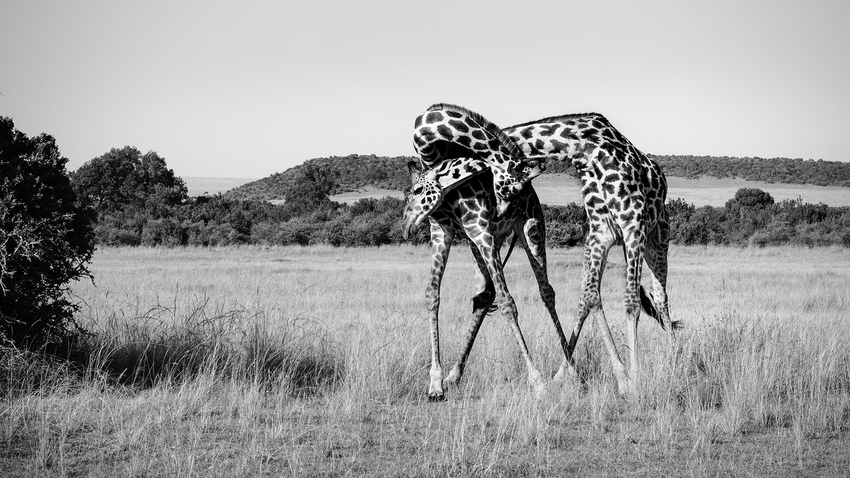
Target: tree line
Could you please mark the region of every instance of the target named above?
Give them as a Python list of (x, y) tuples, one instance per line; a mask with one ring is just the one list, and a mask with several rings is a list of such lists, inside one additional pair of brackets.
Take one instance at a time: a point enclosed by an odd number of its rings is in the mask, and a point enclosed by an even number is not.
[[(81, 202), (95, 211), (97, 216), (94, 232), (97, 242), (104, 245), (159, 246), (222, 246), (239, 244), (287, 245), (379, 246), (404, 242), (398, 225), (403, 209), (403, 201), (395, 198), (362, 199), (350, 205), (334, 202), (328, 197), (341, 190), (339, 172), (331, 163), (309, 162), (287, 172), (283, 204), (252, 198), (243, 199), (230, 194), (189, 198), (184, 184), (154, 152), (143, 154), (133, 147), (126, 147), (93, 159), (71, 175), (71, 182)], [(743, 188), (722, 207), (697, 207), (679, 198), (668, 202), (672, 244), (756, 246), (790, 244), (810, 246), (839, 245), (850, 247), (850, 208), (804, 203), (799, 199), (776, 203), (770, 194), (759, 189)], [(576, 203), (565, 206), (544, 206), (548, 243), (555, 247), (581, 246), (586, 228), (585, 209)], [(423, 225), (410, 241), (425, 244), (428, 240), (428, 228)], [(366, 158), (376, 164), (401, 162), (402, 158), (390, 159)], [(361, 172), (359, 181), (368, 181), (368, 173)]]
[[(697, 178), (705, 176), (719, 178), (735, 178), (773, 183), (807, 184), (850, 187), (850, 162), (823, 161), (783, 158), (751, 158), (671, 155), (649, 155), (661, 164), (667, 176)], [(230, 199), (249, 199), (272, 200), (284, 198), (289, 188), (296, 184), (298, 176), (303, 168), (313, 167), (327, 171), (334, 177), (335, 183), (331, 195), (356, 190), (365, 186), (401, 191), (409, 187), (409, 176), (405, 165), (416, 158), (410, 156), (392, 157), (351, 154), (353, 155), (324, 157), (307, 160), (303, 164), (227, 191), (224, 196)], [(574, 170), (569, 162), (548, 161), (546, 165), (546, 174), (565, 174), (575, 176)]]

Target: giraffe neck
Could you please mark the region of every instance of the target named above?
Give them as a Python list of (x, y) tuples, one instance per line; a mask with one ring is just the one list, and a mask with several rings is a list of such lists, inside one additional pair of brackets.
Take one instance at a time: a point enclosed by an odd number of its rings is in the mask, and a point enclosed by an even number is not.
[(425, 165), (431, 167), (442, 161), (462, 156), (477, 157), (486, 161), (492, 166), (502, 170), (507, 170), (513, 158), (522, 159), (524, 154), (497, 126), (479, 114), (459, 106), (448, 104), (434, 104), (416, 118), (414, 126), (414, 147)]
[(529, 159), (539, 158), (571, 162), (578, 170), (586, 169), (596, 149), (612, 143), (628, 143), (628, 141), (613, 128), (605, 117), (597, 113), (586, 113), (546, 118), (505, 128), (504, 132), (523, 152)]

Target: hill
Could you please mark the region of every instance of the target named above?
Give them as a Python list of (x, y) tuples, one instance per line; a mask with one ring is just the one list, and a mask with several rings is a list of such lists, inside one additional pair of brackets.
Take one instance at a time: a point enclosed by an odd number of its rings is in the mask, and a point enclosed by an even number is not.
[(226, 192), (224, 196), (229, 199), (246, 199), (279, 200), (284, 198), (299, 170), (306, 165), (329, 169), (336, 178), (337, 186), (332, 193), (337, 194), (356, 191), (363, 188), (370, 187), (400, 191), (410, 186), (410, 181), (406, 164), (415, 157), (390, 157), (352, 154), (347, 156), (337, 156), (309, 159), (302, 164), (264, 178), (243, 185)]
[[(777, 183), (850, 188), (850, 163), (782, 158), (750, 158), (693, 156), (652, 155), (662, 166), (668, 178), (696, 179), (705, 177), (726, 180), (725, 182), (758, 181), (764, 184)], [(228, 199), (247, 199), (278, 200), (283, 198), (300, 169), (306, 164), (330, 170), (336, 179), (337, 185), (333, 195), (361, 194), (370, 188), (382, 191), (402, 191), (409, 186), (409, 178), (406, 166), (407, 162), (416, 159), (412, 156), (390, 157), (352, 154), (347, 156), (338, 156), (309, 159), (303, 164), (235, 188), (223, 194)], [(546, 174), (565, 174), (575, 177), (568, 162), (548, 162)], [(534, 185), (544, 182), (541, 177)]]

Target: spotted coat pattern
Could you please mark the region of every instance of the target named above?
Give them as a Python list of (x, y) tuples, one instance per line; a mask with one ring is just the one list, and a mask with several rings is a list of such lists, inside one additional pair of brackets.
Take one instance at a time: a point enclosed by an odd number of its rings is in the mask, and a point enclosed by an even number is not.
[[(422, 163), (427, 169), (452, 159), (464, 157), (483, 160), (491, 168), (494, 179), (493, 183), (497, 201), (498, 214), (503, 213), (512, 199), (528, 181), (542, 173), (542, 167), (537, 163), (529, 163), (524, 157), (522, 152), (498, 127), (478, 113), (456, 105), (446, 104), (437, 104), (430, 107), (415, 119), (413, 141), (414, 147)], [(448, 192), (450, 188), (443, 187), (442, 194)]]
[[(670, 320), (666, 290), (669, 229), (666, 207), (666, 180), (659, 165), (636, 148), (599, 113), (588, 113), (553, 117), (509, 127), (502, 130), (528, 158), (570, 161), (579, 174), (582, 185), (582, 195), (590, 227), (585, 242), (582, 289), (569, 346), (570, 357), (585, 320), (592, 313), (599, 323), (621, 392), (625, 393), (634, 385), (632, 378), (638, 371), (637, 325), (641, 307), (671, 331), (682, 324)], [(600, 285), (610, 247), (622, 241), (626, 264), (626, 280), (625, 307), (629, 320), (628, 328), (631, 370), (629, 374), (616, 349), (602, 308)], [(645, 261), (652, 276), (652, 293), (650, 299), (640, 285), (643, 261)], [(439, 196), (439, 191), (431, 191), (431, 197)]]
[[(431, 338), (431, 378), (428, 395), (430, 400), (441, 400), (445, 399), (444, 386), (459, 383), (478, 330), (495, 300), (502, 316), (508, 323), (526, 362), (529, 382), (538, 394), (542, 393), (544, 384), (542, 376), (533, 363), (519, 326), (516, 306), (505, 282), (499, 251), (504, 240), (513, 232), (526, 252), (537, 282), (540, 295), (552, 320), (565, 356), (562, 369), (567, 366), (567, 341), (560, 324), (555, 305), (555, 292), (548, 280), (545, 245), (545, 226), (541, 205), (534, 189), (529, 185), (519, 193), (503, 215), (495, 215), (496, 199), (492, 188), (493, 178), (486, 166), (482, 174), (476, 174), (445, 195), (439, 207), (429, 216), (432, 253), (431, 273), (426, 292)], [(448, 376), (444, 379), (439, 346), (439, 310), (441, 281), (455, 233), (467, 236), (478, 268), (476, 276), (478, 292), (473, 299), (472, 317), (466, 330), (460, 355)], [(415, 163), (409, 164), (413, 186), (407, 195), (407, 207), (418, 202), (416, 189), (421, 168)], [(412, 223), (406, 221), (405, 238), (412, 227)]]

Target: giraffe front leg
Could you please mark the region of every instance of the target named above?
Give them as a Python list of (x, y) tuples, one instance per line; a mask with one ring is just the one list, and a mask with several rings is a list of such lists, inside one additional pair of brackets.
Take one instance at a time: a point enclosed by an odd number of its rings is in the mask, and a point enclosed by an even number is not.
[(489, 242), (485, 240), (480, 244), (476, 242), (494, 285), (501, 315), (508, 323), (525, 362), (527, 370), (528, 382), (538, 399), (542, 399), (546, 395), (545, 382), (542, 375), (534, 364), (518, 323), (518, 315), (515, 303), (507, 288), (498, 254), (492, 245), (492, 237)]
[(440, 358), (439, 322), (440, 288), (443, 275), (452, 243), (452, 235), (451, 228), (444, 227), (433, 218), (429, 218), (431, 227), (432, 263), (430, 278), (426, 291), (426, 304), (428, 309), (430, 334), (431, 356), (430, 380), (428, 394), (428, 401), (445, 401), (445, 393), (443, 389), (443, 371)]
[(554, 377), (555, 381), (562, 382), (569, 378), (576, 378), (575, 369), (571, 365), (571, 352), (557, 313), (555, 299), (556, 294), (548, 279), (545, 244), (545, 228), (541, 210), (538, 202), (534, 201), (528, 206), (534, 211), (527, 214), (528, 218), (520, 230), (515, 231), (518, 237), (521, 237), (538, 286), (539, 293), (552, 321), (564, 355), (563, 361)]
[(473, 307), (471, 319), (463, 340), (463, 346), (459, 357), (448, 376), (443, 382), (444, 387), (449, 386), (457, 386), (461, 380), (466, 363), (478, 332), (495, 299), (495, 289), (484, 261), (474, 244), (470, 244), (471, 251), (476, 262), (476, 279), (479, 285), (479, 293), (472, 299)]

